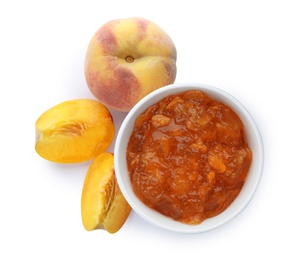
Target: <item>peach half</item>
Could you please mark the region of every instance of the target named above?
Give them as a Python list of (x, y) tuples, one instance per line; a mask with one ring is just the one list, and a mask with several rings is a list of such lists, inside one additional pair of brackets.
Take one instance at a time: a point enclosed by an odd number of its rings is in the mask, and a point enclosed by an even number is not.
[(81, 201), (81, 206), (82, 220), (84, 227), (88, 232), (97, 229), (102, 229), (106, 230), (110, 233), (115, 233), (123, 226), (131, 211), (131, 208), (125, 199), (119, 187), (115, 176), (114, 163), (114, 154), (105, 152), (100, 154), (98, 157), (94, 159), (87, 172), (83, 187)]
[(113, 120), (110, 112), (106, 106), (95, 100), (87, 99), (78, 99), (63, 102), (49, 109), (40, 116), (36, 122), (36, 132), (35, 149), (38, 154), (45, 159), (53, 162), (62, 163), (76, 163), (86, 161), (94, 158), (107, 149), (113, 140), (115, 130)]
[(140, 99), (154, 90), (174, 82), (176, 77), (176, 60), (177, 54), (175, 46), (169, 35), (160, 27), (154, 23), (143, 18), (133, 17), (113, 20), (106, 23), (97, 30), (89, 43), (85, 59), (85, 74), (87, 85), (94, 96), (106, 106), (122, 112), (128, 112)]

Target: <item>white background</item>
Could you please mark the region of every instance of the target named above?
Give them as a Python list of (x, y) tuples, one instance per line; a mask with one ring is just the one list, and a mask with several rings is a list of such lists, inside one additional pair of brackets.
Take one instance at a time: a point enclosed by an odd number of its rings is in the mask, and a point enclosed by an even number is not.
[[(280, 1), (257, 0), (251, 1), (167, 1), (115, 0), (81, 1), (12, 1), (0, 2), (0, 49), (1, 125), (0, 129), (1, 143), (0, 202), (0, 259), (102, 259), (106, 258), (149, 259), (231, 259), (301, 259), (301, 204), (302, 164), (301, 119), (302, 105), (300, 91), (302, 84), (302, 8), (297, 0)], [(112, 235), (102, 230), (87, 232), (82, 225), (80, 211), (80, 201), (83, 181), (90, 162), (74, 165), (60, 165), (48, 162), (37, 155), (34, 148), (35, 122), (44, 111), (65, 100), (80, 98), (93, 98), (86, 85), (83, 70), (84, 57), (89, 40), (100, 26), (111, 19), (141, 16), (158, 24), (171, 36), (177, 48), (178, 53), (176, 82), (193, 81), (216, 86), (230, 93), (242, 102), (250, 112), (259, 126), (265, 146), (265, 165), (261, 183), (251, 203), (237, 218), (217, 229), (203, 234), (185, 235), (163, 230), (148, 224), (133, 211), (126, 223), (118, 233)], [(112, 111), (117, 131), (125, 114)], [(108, 150), (113, 151), (114, 142)]]

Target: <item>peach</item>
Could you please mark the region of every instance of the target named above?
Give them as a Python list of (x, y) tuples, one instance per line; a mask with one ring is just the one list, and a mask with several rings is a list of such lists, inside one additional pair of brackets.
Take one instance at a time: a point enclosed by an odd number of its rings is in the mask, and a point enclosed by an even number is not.
[(82, 220), (84, 227), (88, 232), (97, 229), (102, 229), (106, 230), (110, 233), (115, 233), (124, 225), (131, 211), (131, 208), (125, 199), (119, 187), (115, 176), (114, 165), (114, 157), (112, 153), (105, 153), (101, 153), (98, 157), (94, 159), (87, 172), (82, 190), (81, 207)]
[(74, 163), (86, 161), (96, 157), (107, 149), (113, 140), (115, 130), (113, 120), (111, 114), (106, 106), (95, 100), (85, 99), (78, 99), (63, 102), (49, 109), (40, 116), (36, 122), (36, 141), (35, 148), (37, 153), (43, 158), (53, 162), (62, 163)]
[(106, 106), (120, 111), (127, 112), (143, 97), (154, 90), (174, 82), (176, 75), (176, 49), (172, 40), (164, 30), (154, 23), (145, 19), (136, 17), (109, 21), (97, 30), (90, 42), (87, 51), (85, 61), (85, 75), (87, 84), (93, 95)]

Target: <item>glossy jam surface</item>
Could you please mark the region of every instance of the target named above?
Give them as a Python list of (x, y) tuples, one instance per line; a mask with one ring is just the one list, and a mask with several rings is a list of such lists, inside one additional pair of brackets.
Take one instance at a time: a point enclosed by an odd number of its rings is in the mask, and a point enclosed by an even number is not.
[(189, 224), (197, 224), (208, 218), (215, 216), (223, 211), (232, 203), (239, 193), (245, 181), (252, 159), (252, 153), (244, 137), (244, 125), (236, 113), (223, 103), (213, 100), (204, 93), (197, 90), (190, 90), (180, 94), (168, 96), (150, 107), (138, 117), (128, 143), (127, 152), (127, 164), (134, 192), (146, 205), (161, 213), (178, 221)]

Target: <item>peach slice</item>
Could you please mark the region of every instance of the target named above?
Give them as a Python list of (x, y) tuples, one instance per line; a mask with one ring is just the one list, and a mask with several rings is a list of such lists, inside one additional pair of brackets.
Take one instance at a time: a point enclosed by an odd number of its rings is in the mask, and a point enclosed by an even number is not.
[(89, 99), (77, 99), (63, 102), (49, 109), (40, 116), (36, 122), (36, 135), (35, 148), (37, 153), (43, 158), (53, 162), (62, 163), (74, 163), (86, 161), (94, 158), (107, 149), (113, 140), (115, 130), (113, 120), (110, 112), (107, 107), (97, 101)]
[(117, 232), (123, 225), (127, 219), (132, 209), (125, 199), (119, 187), (115, 176), (114, 165), (114, 157), (112, 153), (105, 152), (100, 154), (97, 158), (94, 159), (87, 172), (84, 183), (82, 192), (81, 205), (82, 221), (84, 226), (87, 231), (91, 231), (97, 229), (104, 229), (111, 233)]

